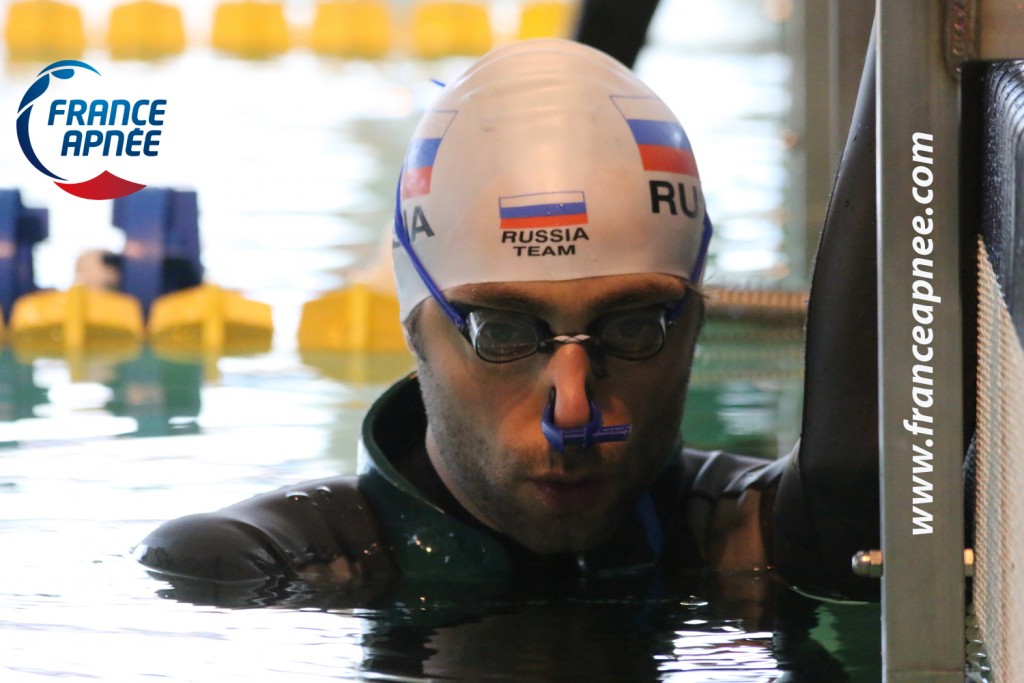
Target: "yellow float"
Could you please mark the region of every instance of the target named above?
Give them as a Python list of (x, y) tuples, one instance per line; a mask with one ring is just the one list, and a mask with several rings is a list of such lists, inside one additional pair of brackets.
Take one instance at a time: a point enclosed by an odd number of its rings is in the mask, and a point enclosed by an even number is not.
[(237, 292), (226, 290), (214, 284), (204, 284), (162, 295), (155, 300), (150, 311), (148, 330), (151, 345), (156, 352), (212, 355), (262, 353), (270, 350), (273, 332), (272, 312), (270, 305), (247, 299)]
[(569, 37), (578, 12), (578, 2), (564, 0), (556, 1), (528, 2), (523, 5), (520, 11), (520, 18), (517, 35), (517, 39), (521, 40), (550, 37)]
[(393, 40), (391, 15), (386, 3), (381, 0), (331, 0), (317, 4), (310, 41), (310, 45), (314, 53), (331, 56), (375, 59), (385, 57), (391, 49)]
[(389, 383), (408, 373), (413, 368), (413, 360), (405, 344), (402, 327), (399, 321), (399, 309), (396, 294), (365, 283), (358, 283), (325, 295), (304, 305), (298, 335), (301, 361), (328, 377), (352, 384), (363, 385)]
[(415, 56), (427, 59), (458, 55), (479, 56), (491, 49), (493, 40), (488, 7), (481, 2), (428, 0), (417, 3), (412, 16), (412, 42)]
[(76, 6), (53, 0), (22, 0), (11, 3), (7, 12), (5, 35), (8, 58), (15, 60), (31, 60), (48, 61), (58, 59), (73, 59), (81, 56), (85, 46), (85, 39), (81, 12)]
[(381, 352), (405, 352), (406, 348), (402, 328), (399, 322), (399, 309), (397, 299), (394, 294), (375, 290), (370, 285), (360, 283), (325, 295), (304, 305), (298, 334), (299, 348), (306, 351), (325, 351), (348, 352), (358, 351)]
[(137, 351), (143, 337), (143, 327), (141, 307), (135, 298), (125, 294), (75, 284), (66, 291), (42, 290), (26, 294), (17, 299), (12, 310), (9, 325), (10, 342), (18, 354), (28, 356), (57, 356), (87, 352), (93, 353), (124, 352), (130, 356)]
[(390, 232), (384, 232), (379, 241), (376, 258), (368, 267), (351, 274), (351, 282), (347, 287), (330, 292), (304, 305), (298, 333), (298, 343), (302, 362), (316, 369), (325, 376), (345, 382), (360, 385), (389, 383), (408, 373), (413, 368), (413, 359), (407, 348), (401, 323), (391, 260), (392, 253)]
[(212, 38), (214, 48), (248, 58), (265, 58), (279, 55), (287, 51), (290, 46), (289, 31), (282, 4), (278, 2), (266, 2), (251, 0), (221, 2), (215, 9)]
[(185, 34), (180, 10), (175, 6), (151, 0), (140, 0), (115, 6), (111, 11), (108, 34), (108, 44), (112, 57), (120, 59), (151, 59), (182, 53), (185, 47)]

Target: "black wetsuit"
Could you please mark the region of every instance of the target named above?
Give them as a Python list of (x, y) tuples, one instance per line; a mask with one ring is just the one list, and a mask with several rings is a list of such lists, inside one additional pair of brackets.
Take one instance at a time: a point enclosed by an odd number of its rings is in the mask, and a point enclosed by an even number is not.
[[(219, 582), (258, 581), (276, 577), (297, 577), (310, 567), (337, 566), (355, 581), (395, 576), (420, 580), (499, 580), (530, 573), (616, 575), (657, 566), (681, 571), (703, 569), (712, 539), (708, 538), (716, 504), (752, 490), (765, 491), (775, 488), (785, 462), (681, 449), (606, 546), (582, 555), (539, 555), (483, 525), (470, 515), (445, 488), (428, 460), (424, 445), (426, 420), (417, 382), (412, 376), (396, 384), (377, 401), (365, 419), (361, 443), (364, 471), (357, 477), (339, 477), (313, 481), (264, 494), (212, 513), (191, 515), (164, 524), (148, 536), (135, 551), (145, 566), (167, 575)], [(769, 528), (771, 495), (754, 512), (757, 528)], [(764, 533), (761, 548), (751, 549), (754, 555), (768, 555), (771, 537)]]

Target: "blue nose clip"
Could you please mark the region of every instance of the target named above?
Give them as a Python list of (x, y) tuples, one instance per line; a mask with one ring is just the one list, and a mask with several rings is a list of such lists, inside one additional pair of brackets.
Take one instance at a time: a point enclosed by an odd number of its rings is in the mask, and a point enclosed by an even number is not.
[(586, 449), (597, 443), (623, 441), (628, 439), (631, 429), (631, 425), (621, 425), (603, 426), (601, 414), (593, 400), (589, 400), (590, 419), (584, 426), (564, 429), (557, 427), (554, 423), (554, 412), (555, 394), (552, 390), (551, 396), (542, 416), (541, 425), (543, 433), (552, 448), (560, 452), (564, 453), (566, 447), (576, 445)]

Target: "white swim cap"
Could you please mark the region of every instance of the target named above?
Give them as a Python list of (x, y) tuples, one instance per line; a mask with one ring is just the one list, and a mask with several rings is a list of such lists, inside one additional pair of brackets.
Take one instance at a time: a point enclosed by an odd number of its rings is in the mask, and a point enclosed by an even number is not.
[[(542, 39), (519, 42), (490, 52), (447, 87), (418, 124), (405, 158), (397, 201), (394, 264), (402, 321), (429, 294), (427, 279), (442, 290), (469, 283), (566, 280), (615, 274), (666, 273), (699, 282), (711, 233), (694, 156), (684, 130), (665, 103), (623, 65), (595, 49), (567, 40)], [(421, 276), (412, 260), (417, 259), (426, 275)]]

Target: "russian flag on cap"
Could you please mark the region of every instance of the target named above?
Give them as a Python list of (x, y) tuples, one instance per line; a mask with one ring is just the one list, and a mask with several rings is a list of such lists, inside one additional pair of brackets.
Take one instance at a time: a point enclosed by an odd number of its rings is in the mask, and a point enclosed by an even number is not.
[(627, 122), (638, 148), (644, 169), (650, 171), (662, 171), (698, 177), (695, 158), (689, 141), (684, 130), (665, 103), (657, 97), (641, 97), (611, 96), (612, 101)]
[(504, 230), (547, 228), (586, 224), (588, 220), (584, 193), (580, 191), (567, 191), (499, 197), (499, 206), (500, 228)]
[(441, 142), (456, 113), (455, 111), (428, 111), (422, 119), (408, 150), (403, 168), (400, 195), (402, 199), (429, 194), (432, 171)]

